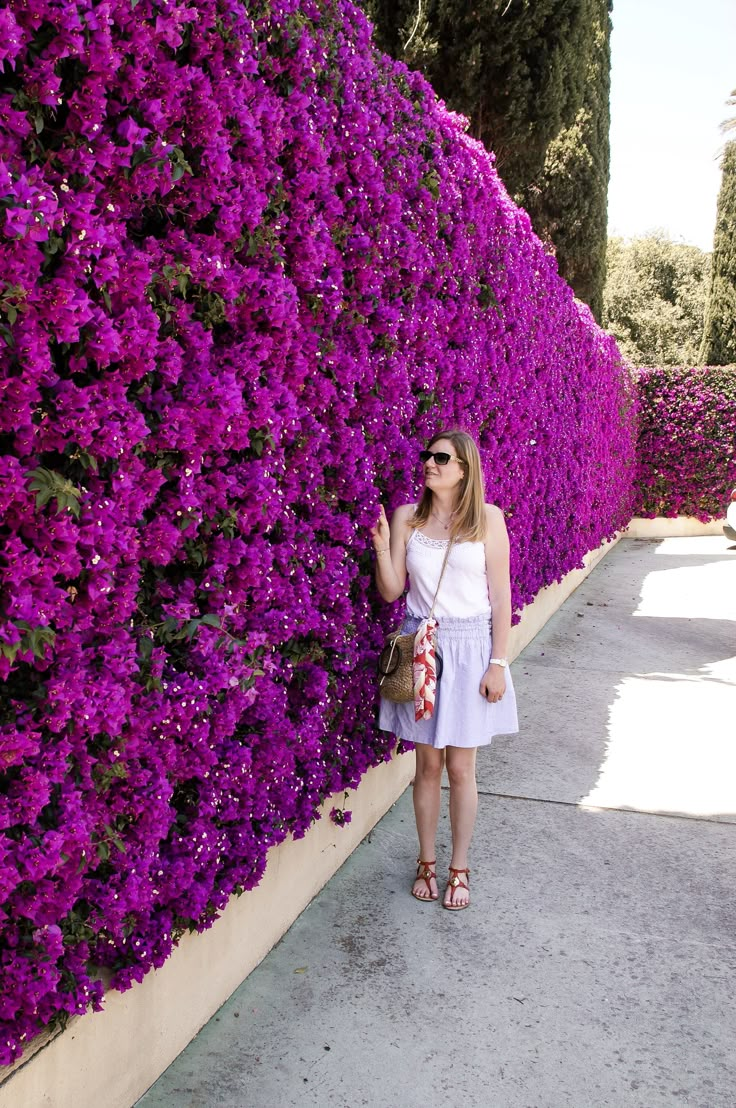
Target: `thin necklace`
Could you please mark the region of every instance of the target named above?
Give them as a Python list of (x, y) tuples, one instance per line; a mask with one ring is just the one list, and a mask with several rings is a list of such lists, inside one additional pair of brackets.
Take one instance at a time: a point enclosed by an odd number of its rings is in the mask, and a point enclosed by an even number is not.
[(455, 515), (456, 515), (456, 511), (452, 512), (447, 522), (443, 521), (439, 515), (432, 509), (431, 514), (438, 520), (445, 530), (449, 530), (449, 528)]

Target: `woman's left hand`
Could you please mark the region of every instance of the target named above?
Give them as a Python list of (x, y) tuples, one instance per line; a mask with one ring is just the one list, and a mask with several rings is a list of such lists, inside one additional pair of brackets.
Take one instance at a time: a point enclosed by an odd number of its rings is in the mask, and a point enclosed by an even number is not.
[(506, 687), (505, 672), (503, 667), (495, 665), (490, 665), (486, 671), (482, 679), (479, 690), (481, 695), (490, 702), (494, 703), (500, 701), (505, 691)]

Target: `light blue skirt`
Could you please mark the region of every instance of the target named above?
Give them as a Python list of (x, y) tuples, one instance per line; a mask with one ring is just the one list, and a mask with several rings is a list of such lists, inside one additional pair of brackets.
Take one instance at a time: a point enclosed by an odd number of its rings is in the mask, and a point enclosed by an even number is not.
[[(498, 703), (490, 703), (480, 694), (480, 684), (493, 653), (490, 617), (485, 616), (467, 618), (442, 617), (439, 621), (437, 651), (442, 656), (442, 672), (438, 682), (433, 716), (428, 720), (414, 721), (414, 702), (396, 703), (380, 698), (379, 729), (392, 732), (403, 741), (430, 745), (442, 749), (448, 746), (471, 748), (490, 744), (495, 734), (515, 734), (518, 730), (516, 699), (510, 672), (507, 667), (505, 693)], [(403, 634), (416, 631), (422, 619), (407, 613), (402, 628)]]

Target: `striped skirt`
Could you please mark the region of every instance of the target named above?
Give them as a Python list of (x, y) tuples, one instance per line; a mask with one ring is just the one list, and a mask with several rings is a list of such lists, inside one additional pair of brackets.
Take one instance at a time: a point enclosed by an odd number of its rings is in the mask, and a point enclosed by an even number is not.
[[(490, 703), (480, 694), (480, 684), (493, 652), (490, 616), (483, 615), (469, 618), (452, 618), (444, 616), (439, 620), (437, 651), (442, 659), (441, 676), (438, 680), (434, 714), (430, 720), (414, 721), (414, 702), (396, 703), (380, 698), (379, 729), (392, 732), (403, 741), (430, 745), (440, 749), (450, 746), (469, 748), (488, 745), (496, 734), (512, 734), (518, 731), (516, 700), (510, 670), (506, 668), (506, 691), (498, 703)], [(407, 613), (402, 628), (403, 633), (415, 632), (422, 619)]]

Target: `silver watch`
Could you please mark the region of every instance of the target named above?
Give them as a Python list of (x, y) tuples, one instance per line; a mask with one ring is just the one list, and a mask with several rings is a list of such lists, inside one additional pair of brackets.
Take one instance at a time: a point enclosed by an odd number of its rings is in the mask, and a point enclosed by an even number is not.
[(507, 659), (495, 658), (492, 657), (490, 660), (489, 665), (497, 665), (505, 669), (508, 665)]

